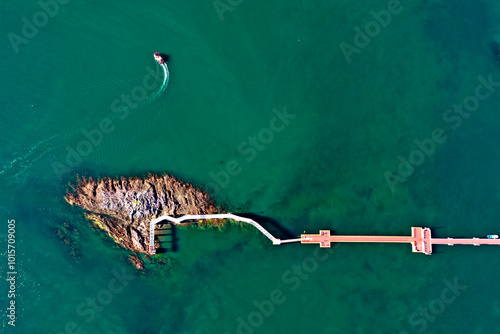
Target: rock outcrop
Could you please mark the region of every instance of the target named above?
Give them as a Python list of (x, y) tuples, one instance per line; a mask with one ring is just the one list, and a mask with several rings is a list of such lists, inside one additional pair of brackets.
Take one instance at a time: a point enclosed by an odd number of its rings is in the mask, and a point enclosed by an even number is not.
[(92, 179), (80, 179), (77, 185), (72, 186), (73, 191), (68, 192), (65, 198), (69, 204), (78, 206), (84, 209), (86, 218), (92, 221), (100, 228), (106, 231), (117, 243), (130, 250), (147, 254), (149, 246), (149, 222), (153, 219), (166, 214), (173, 216), (178, 216), (188, 214), (206, 214), (217, 213), (217, 209), (209, 196), (193, 186), (168, 175), (160, 176), (150, 174), (147, 178), (122, 178), (118, 179), (106, 178), (96, 181)]

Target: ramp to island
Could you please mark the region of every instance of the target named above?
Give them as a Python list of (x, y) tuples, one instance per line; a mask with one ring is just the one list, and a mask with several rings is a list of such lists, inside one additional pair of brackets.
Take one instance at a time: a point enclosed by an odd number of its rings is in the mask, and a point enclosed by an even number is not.
[(243, 222), (249, 224), (253, 226), (270, 240), (272, 241), (273, 245), (279, 245), (283, 242), (298, 242), (302, 239), (281, 240), (275, 237), (257, 222), (249, 218), (242, 217), (229, 213), (225, 214), (220, 214), (198, 215), (186, 215), (176, 218), (168, 215), (164, 215), (159, 217), (155, 219), (150, 222), (150, 233), (149, 250), (151, 254), (155, 254), (156, 252), (154, 245), (154, 237), (155, 225), (160, 222), (166, 220), (174, 224), (179, 224), (186, 221), (193, 220), (223, 219), (231, 219), (236, 221)]

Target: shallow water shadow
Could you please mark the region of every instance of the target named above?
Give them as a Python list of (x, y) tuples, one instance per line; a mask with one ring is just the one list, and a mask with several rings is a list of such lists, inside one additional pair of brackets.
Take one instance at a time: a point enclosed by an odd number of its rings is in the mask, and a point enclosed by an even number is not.
[(495, 41), (488, 44), (488, 45), (492, 55), (497, 64), (500, 65), (500, 43), (499, 43)]
[(155, 240), (159, 242), (160, 247), (156, 249), (156, 254), (171, 252), (178, 252), (178, 242), (177, 244), (178, 239), (176, 235), (176, 227), (169, 223), (158, 223), (155, 232)]
[(257, 222), (275, 237), (281, 239), (290, 239), (297, 238), (297, 235), (293, 233), (288, 229), (283, 226), (277, 221), (271, 218), (265, 216), (259, 215), (252, 213), (237, 213), (236, 215), (251, 219)]

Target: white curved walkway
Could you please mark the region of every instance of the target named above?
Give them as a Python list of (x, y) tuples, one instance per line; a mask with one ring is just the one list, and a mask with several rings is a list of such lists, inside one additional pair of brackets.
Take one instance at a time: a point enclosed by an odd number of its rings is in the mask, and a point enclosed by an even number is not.
[(151, 254), (155, 254), (156, 250), (154, 246), (154, 235), (155, 225), (160, 222), (166, 220), (174, 224), (179, 224), (187, 220), (194, 220), (217, 219), (230, 219), (242, 222), (247, 223), (255, 227), (269, 239), (273, 242), (273, 245), (279, 245), (286, 242), (300, 242), (301, 239), (297, 239), (281, 240), (276, 238), (258, 223), (251, 219), (242, 217), (229, 213), (227, 214), (220, 214), (198, 215), (186, 215), (181, 217), (175, 218), (168, 215), (164, 215), (159, 217), (155, 219), (150, 222), (150, 233), (149, 250)]

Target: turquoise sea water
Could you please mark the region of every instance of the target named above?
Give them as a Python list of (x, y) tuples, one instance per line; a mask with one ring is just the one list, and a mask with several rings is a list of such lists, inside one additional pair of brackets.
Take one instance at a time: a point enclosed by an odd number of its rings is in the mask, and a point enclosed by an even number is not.
[[(500, 333), (500, 295), (498, 288), (498, 247), (437, 247), (435, 255), (412, 254), (409, 245), (338, 245), (329, 252), (298, 244), (276, 247), (253, 231), (177, 231), (178, 249), (171, 256), (177, 266), (168, 274), (143, 275), (132, 270), (125, 252), (89, 225), (80, 211), (64, 203), (63, 195), (77, 176), (141, 176), (149, 172), (168, 173), (206, 189), (234, 212), (249, 212), (271, 218), (292, 235), (328, 228), (340, 234), (409, 235), (411, 226), (431, 226), (437, 236), (481, 236), (500, 232), (498, 216), (500, 209), (498, 85), (481, 89), (481, 94), (491, 93), (468, 115), (446, 122), (447, 110), (473, 96), (482, 79), (500, 82), (500, 67), (493, 43), (500, 40), (500, 10), (494, 1), (401, 1), (399, 8), (390, 1), (234, 1), (220, 17), (212, 1), (178, 1), (147, 3), (125, 0), (115, 4), (73, 0), (59, 6), (53, 15), (15, 50), (9, 40), (9, 32), (22, 36), (23, 16), (30, 21), (42, 8), (35, 2), (2, 3), (0, 141), (0, 217), (2, 222), (0, 258), (2, 333), (71, 333), (76, 326), (83, 333)], [(164, 94), (153, 103), (123, 111), (122, 94), (139, 94), (145, 76), (162, 77), (151, 55), (156, 51), (170, 55), (170, 82)], [(416, 140), (427, 143), (435, 129), (443, 129), (445, 137), (402, 182), (396, 183), (392, 192), (383, 174), (398, 171), (400, 157), (418, 159)], [(16, 220), (16, 327), (7, 324), (7, 221)], [(376, 29), (347, 63), (340, 46), (343, 41), (355, 46), (356, 27)], [(77, 261), (54, 231), (66, 223), (73, 229)], [(378, 26), (371, 11), (378, 12), (389, 7), (397, 13)], [(89, 147), (85, 147), (86, 134), (98, 131), (104, 119), (106, 132)], [(68, 153), (79, 148), (90, 152), (68, 168)], [(284, 125), (275, 122), (275, 114), (290, 114)], [(239, 168), (231, 175), (226, 172), (235, 162)], [(258, 149), (251, 150), (253, 138), (259, 138)], [(278, 124), (277, 131), (264, 130)]]

